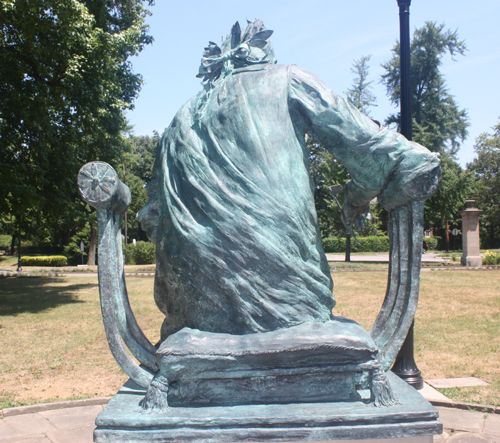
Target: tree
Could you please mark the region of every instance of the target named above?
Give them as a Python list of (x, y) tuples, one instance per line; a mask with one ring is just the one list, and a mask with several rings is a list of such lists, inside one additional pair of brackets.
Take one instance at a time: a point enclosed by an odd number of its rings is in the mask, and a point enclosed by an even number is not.
[(476, 139), (474, 148), (477, 157), (467, 165), (467, 170), (474, 174), (478, 185), (477, 191), (473, 197), (476, 199), (477, 206), (484, 211), (481, 217), (481, 228), (484, 229), (486, 235), (481, 237), (483, 239), (482, 243), (487, 247), (499, 247), (500, 243), (500, 120), (497, 125), (493, 127), (493, 134), (483, 133)]
[(444, 153), (441, 157), (442, 179), (441, 185), (436, 193), (433, 197), (425, 202), (425, 227), (428, 228), (432, 226), (444, 233), (444, 247), (449, 251), (449, 233), (450, 227), (461, 229), (461, 216), (460, 211), (464, 209), (465, 205), (465, 200), (470, 199), (475, 192), (476, 188), (474, 176), (470, 173), (463, 170), (461, 166), (448, 154)]
[[(307, 144), (309, 152), (310, 166), (309, 171), (314, 184), (314, 191), (315, 205), (322, 238), (333, 236), (345, 236), (345, 229), (341, 220), (341, 213), (329, 190), (330, 186), (339, 184), (343, 187), (350, 178), (348, 171), (319, 143), (308, 137)], [(351, 70), (356, 76), (352, 86), (346, 93), (348, 100), (362, 112), (369, 115), (368, 107), (375, 106), (376, 99), (371, 92), (371, 81), (367, 81), (369, 70), (368, 62), (371, 56), (362, 56), (360, 60), (354, 60)], [(365, 234), (370, 235), (377, 232), (375, 225), (369, 222)], [(337, 196), (340, 204), (342, 204), (342, 193)]]
[(140, 0), (29, 0), (4, 0), (0, 7), (0, 165), (0, 187), (3, 191), (0, 200), (0, 216), (7, 214), (14, 215), (16, 220), (24, 220), (23, 227), (27, 230), (36, 223), (54, 223), (80, 207), (76, 183), (77, 172), (85, 162), (98, 159), (116, 164), (120, 159), (124, 142), (122, 132), (126, 124), (123, 111), (132, 107), (141, 85), (141, 76), (134, 73), (128, 59), (142, 50), (153, 39), (147, 33), (145, 18), (148, 13)]
[(146, 234), (141, 228), (136, 216), (139, 210), (146, 204), (148, 199), (145, 187), (152, 178), (152, 171), (154, 163), (156, 151), (159, 140), (159, 135), (156, 131), (152, 137), (148, 136), (138, 136), (130, 135), (126, 140), (126, 150), (123, 155), (123, 163), (121, 168), (118, 168), (119, 177), (123, 180), (123, 171), (125, 171), (126, 183), (130, 189), (132, 196), (132, 202), (127, 211), (127, 244), (129, 239), (134, 239), (148, 241)]
[(370, 90), (372, 89), (371, 85), (374, 81), (367, 81), (369, 73), (369, 67), (368, 63), (372, 55), (367, 56), (362, 56), (360, 60), (355, 60), (351, 69), (351, 72), (356, 75), (352, 88), (348, 89), (346, 93), (348, 101), (349, 101), (361, 112), (369, 116), (369, 112), (368, 108), (372, 106), (376, 106), (376, 99)]
[[(438, 25), (434, 22), (426, 22), (422, 28), (416, 29), (410, 46), (411, 58), (411, 76), (413, 135), (413, 140), (425, 146), (435, 152), (446, 152), (454, 156), (458, 151), (460, 144), (467, 136), (468, 119), (467, 112), (460, 109), (453, 96), (449, 93), (440, 69), (444, 55), (448, 52), (452, 58), (457, 54), (464, 55), (467, 48), (464, 42), (459, 40), (457, 31), (444, 30), (445, 24)], [(388, 96), (394, 105), (399, 106), (400, 100), (400, 60), (399, 55), (400, 45), (396, 42), (392, 58), (382, 65), (386, 72), (382, 76), (381, 82), (386, 86)], [(386, 124), (400, 124), (400, 113), (390, 115), (386, 120)]]
[[(344, 231), (343, 224), (341, 220), (341, 213), (328, 188), (330, 186), (338, 184), (344, 186), (345, 182), (350, 178), (349, 174), (345, 168), (335, 160), (333, 156), (320, 144), (308, 136), (307, 145), (309, 152), (310, 168), (309, 166), (310, 175), (314, 185), (314, 197), (319, 226), (322, 238), (337, 236)], [(342, 204), (342, 195), (338, 195), (339, 202)]]
[[(321, 237), (325, 238), (334, 236), (341, 237), (345, 236), (345, 227), (341, 219), (341, 212), (338, 206), (329, 190), (329, 186), (338, 185), (344, 187), (346, 182), (350, 179), (350, 175), (346, 168), (339, 163), (323, 146), (312, 138), (308, 137), (306, 145), (309, 151), (309, 158), (310, 162), (309, 169), (310, 175), (314, 185), (314, 197)], [(371, 218), (366, 221), (366, 226), (358, 232), (361, 235), (378, 235), (380, 232), (380, 212), (382, 209), (378, 204), (370, 207)], [(341, 206), (343, 202), (343, 193), (339, 193), (336, 198)]]
[[(449, 224), (459, 217), (458, 211), (463, 208), (466, 193), (470, 191), (471, 179), (454, 159), (460, 145), (467, 136), (468, 119), (467, 112), (460, 109), (454, 98), (447, 89), (444, 78), (440, 71), (443, 57), (448, 53), (453, 58), (456, 54), (464, 55), (467, 48), (464, 41), (459, 40), (457, 31), (444, 30), (445, 24), (438, 25), (434, 22), (426, 22), (422, 28), (416, 29), (410, 46), (411, 60), (412, 120), (413, 140), (434, 151), (442, 154), (443, 181), (439, 190), (426, 204), (425, 219), (434, 226), (443, 226), (446, 242), (446, 248), (449, 249)], [(382, 65), (386, 72), (382, 76), (381, 82), (386, 86), (388, 96), (394, 105), (400, 106), (400, 45), (396, 42), (392, 58)], [(399, 130), (400, 114), (391, 114), (386, 120), (386, 124), (397, 124)]]

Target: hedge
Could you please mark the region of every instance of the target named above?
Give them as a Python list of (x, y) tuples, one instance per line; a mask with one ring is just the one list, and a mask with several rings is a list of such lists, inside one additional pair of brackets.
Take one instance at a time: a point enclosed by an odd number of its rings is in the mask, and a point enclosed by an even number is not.
[[(385, 236), (369, 236), (367, 237), (357, 237), (358, 242), (351, 236), (351, 252), (389, 252), (389, 237)], [(346, 250), (346, 238), (330, 237), (322, 240), (323, 250), (328, 253), (335, 252), (344, 253)]]
[(156, 263), (156, 251), (155, 246), (152, 242), (137, 241), (135, 246), (133, 243), (124, 246), (125, 264), (130, 265), (138, 264), (136, 265), (152, 264)]
[(60, 266), (67, 266), (67, 258), (64, 256), (34, 256), (30, 257), (21, 257), (21, 266), (49, 266), (53, 267)]

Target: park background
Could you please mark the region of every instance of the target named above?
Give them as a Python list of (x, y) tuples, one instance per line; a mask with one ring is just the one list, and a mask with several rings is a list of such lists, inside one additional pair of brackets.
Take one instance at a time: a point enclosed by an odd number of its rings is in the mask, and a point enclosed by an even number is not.
[[(220, 42), (234, 22), (262, 18), (268, 28), (276, 31), (271, 38), (279, 63), (294, 63), (314, 73), (336, 92), (344, 96), (356, 85), (357, 74), (350, 70), (357, 59), (370, 55), (364, 92), (373, 94), (377, 105), (366, 108), (372, 118), (384, 122), (390, 114), (399, 112), (386, 96), (386, 87), (379, 82), (399, 34), (397, 1), (371, 2), (367, 0), (355, 3), (323, 1), (301, 2), (190, 2), (178, 3), (159, 1), (148, 7), (153, 14), (144, 19), (155, 42), (144, 41), (142, 53), (137, 49), (116, 56), (131, 72), (141, 74), (144, 81), (140, 94), (138, 87), (127, 96), (111, 130), (96, 112), (95, 141), (90, 130), (86, 135), (88, 144), (97, 149), (70, 148), (54, 138), (41, 144), (10, 143), (5, 119), (1, 120), (0, 152), (2, 156), (0, 216), (1, 248), (13, 254), (20, 231), (26, 256), (63, 254), (74, 264), (81, 261), (80, 242), (85, 242), (84, 261), (95, 234), (95, 213), (83, 204), (75, 187), (78, 168), (87, 161), (106, 159), (116, 168), (123, 179), (124, 170), (135, 201), (128, 212), (128, 234), (124, 242), (132, 263), (139, 256), (154, 257), (154, 252), (133, 216), (147, 200), (144, 184), (150, 179), (157, 139), (181, 105), (201, 89), (197, 73), (203, 47), (211, 40)], [(13, 279), (16, 257), (0, 256), (0, 268), (10, 271), (0, 281), (3, 385), (5, 406), (55, 399), (112, 394), (124, 379), (108, 353), (102, 330), (96, 327), (99, 322), (96, 276), (81, 280), (47, 276), (53, 269), (36, 268), (30, 273), (44, 278), (29, 279), (30, 267)], [(500, 64), (498, 19), (500, 6), (494, 1), (412, 1), (410, 20), (412, 32), (430, 22), (456, 33), (468, 49), (452, 58), (444, 50), (439, 71), (446, 83), (445, 97), (453, 96), (459, 110), (467, 110), (468, 134), (457, 152), (450, 152), (448, 140), (436, 148), (447, 160), (441, 193), (426, 205), (426, 228), (433, 228), (437, 238), (445, 236), (445, 227), (460, 229), (460, 212), (467, 198), (475, 198), (483, 213), (481, 221), (482, 238), (489, 241), (484, 247), (499, 247), (499, 184), (496, 167), (500, 154), (500, 128), (493, 130), (500, 115), (496, 74)], [(481, 270), (474, 274), (466, 273), (423, 278), (420, 327), (417, 321), (417, 357), (426, 376), (441, 377), (476, 375), (491, 383), (487, 392), (479, 388), (450, 394), (468, 401), (498, 404), (500, 385), (498, 370), (499, 338), (499, 283), (490, 271)], [(336, 207), (326, 190), (328, 185), (347, 181), (347, 174), (312, 140), (309, 145), (320, 222), (325, 240), (343, 236)], [(359, 320), (368, 326), (383, 293), (386, 275), (368, 268), (367, 278), (356, 279), (335, 276), (341, 313)], [(157, 336), (159, 316), (152, 302), (152, 280), (137, 279), (131, 292), (132, 302), (138, 304), (140, 322), (149, 326), (152, 341)], [(385, 237), (384, 213), (374, 204), (372, 220), (364, 234), (374, 237)], [(8, 63), (0, 64), (0, 82), (3, 104), (10, 98)], [(61, 163), (35, 163), (38, 154), (62, 155)], [(113, 150), (96, 136), (113, 130)], [(3, 25), (8, 25), (6, 10), (17, 2), (7, 1), (2, 4)], [(49, 126), (37, 128), (50, 134), (59, 123), (40, 119)], [(56, 395), (52, 379), (68, 378)], [(362, 301), (368, 280), (374, 291), (364, 295), (371, 303)], [(123, 98), (119, 88), (109, 88), (109, 93)], [(42, 43), (35, 54), (45, 56), (46, 48)], [(478, 147), (488, 154), (477, 161)], [(34, 24), (38, 23), (36, 14), (26, 12)], [(25, 157), (16, 154), (24, 151), (34, 155)], [(23, 187), (34, 191), (26, 197)], [(141, 4), (131, 0), (120, 4)], [(445, 344), (435, 341), (446, 336)], [(491, 134), (478, 139), (483, 131)], [(134, 247), (132, 239), (142, 240)], [(86, 380), (85, 389), (78, 380)], [(493, 263), (499, 256), (493, 252)]]

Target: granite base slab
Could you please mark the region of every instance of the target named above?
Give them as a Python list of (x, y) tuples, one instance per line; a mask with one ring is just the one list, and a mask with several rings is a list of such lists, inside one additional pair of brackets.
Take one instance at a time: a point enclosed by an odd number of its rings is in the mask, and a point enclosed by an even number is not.
[(361, 402), (309, 403), (199, 407), (175, 407), (163, 412), (144, 412), (138, 404), (145, 394), (144, 390), (130, 381), (115, 395), (108, 405), (97, 417), (93, 442), (100, 443), (120, 442), (125, 443), (140, 442), (159, 443), (182, 442), (198, 443), (265, 442), (300, 442), (304, 441), (325, 442), (340, 440), (349, 441), (363, 440), (367, 443), (372, 440), (396, 443), (430, 443), (433, 435), (442, 433), (442, 424), (438, 420), (438, 411), (414, 389), (389, 371), (388, 378), (400, 404), (388, 407), (379, 407)]

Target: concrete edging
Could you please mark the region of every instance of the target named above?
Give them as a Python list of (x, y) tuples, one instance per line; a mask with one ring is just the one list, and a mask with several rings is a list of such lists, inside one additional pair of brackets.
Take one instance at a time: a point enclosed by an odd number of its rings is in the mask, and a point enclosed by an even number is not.
[[(0, 410), (0, 417), (9, 417), (31, 413), (35, 413), (52, 410), (98, 405), (105, 405), (110, 401), (112, 397), (98, 397), (100, 398), (95, 398), (47, 403), (16, 407)], [(467, 403), (454, 401), (450, 400), (449, 402), (443, 401), (429, 401), (433, 406), (444, 407), (455, 409), (467, 410), (472, 412), (476, 411), (500, 415), (500, 406)]]
[(472, 412), (482, 412), (494, 414), (500, 414), (500, 406), (487, 405), (481, 404), (477, 404), (455, 401), (452, 400), (448, 401), (442, 401), (438, 400), (429, 402), (434, 406), (465, 410)]
[(35, 413), (52, 410), (79, 407), (99, 405), (104, 405), (108, 403), (112, 397), (101, 397), (97, 398), (93, 398), (78, 400), (62, 401), (58, 402), (46, 403), (24, 406), (9, 408), (7, 408), (0, 410), (0, 417), (9, 417), (31, 413)]

